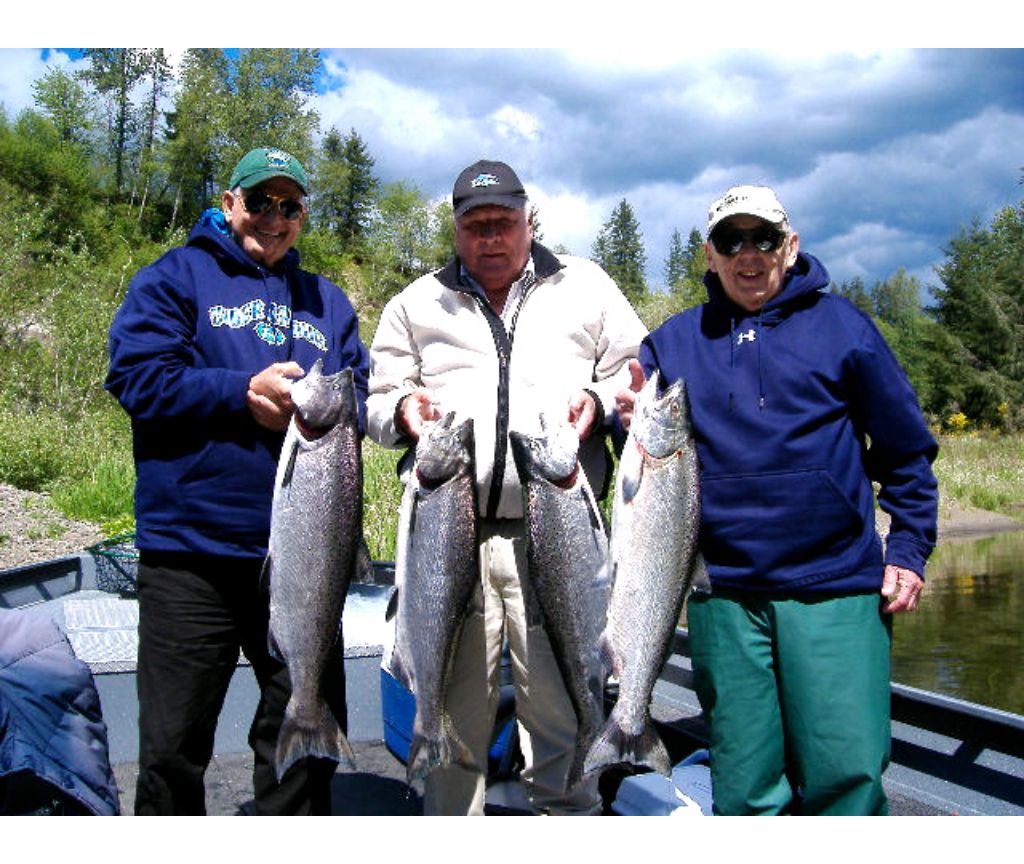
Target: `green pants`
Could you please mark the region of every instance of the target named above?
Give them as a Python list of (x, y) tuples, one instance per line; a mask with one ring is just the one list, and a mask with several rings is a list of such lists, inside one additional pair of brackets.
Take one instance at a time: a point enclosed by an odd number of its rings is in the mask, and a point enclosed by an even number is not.
[(687, 614), (697, 694), (711, 726), (711, 768), (715, 812), (725, 815), (778, 813), (848, 815), (887, 814), (887, 803), (880, 778), (889, 761), (891, 738), (889, 672), (891, 618), (881, 614), (879, 595), (869, 594), (816, 600), (769, 599), (759, 594), (720, 593), (692, 596)]

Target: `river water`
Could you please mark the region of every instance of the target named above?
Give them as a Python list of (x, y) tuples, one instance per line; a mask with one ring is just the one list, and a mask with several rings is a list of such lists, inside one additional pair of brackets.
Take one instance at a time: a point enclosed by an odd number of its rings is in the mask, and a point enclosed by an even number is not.
[(1024, 534), (1024, 530), (985, 536), (979, 539), (956, 539), (940, 542), (927, 567), (925, 592), (915, 613), (895, 615), (891, 678), (897, 682), (1024, 715)]

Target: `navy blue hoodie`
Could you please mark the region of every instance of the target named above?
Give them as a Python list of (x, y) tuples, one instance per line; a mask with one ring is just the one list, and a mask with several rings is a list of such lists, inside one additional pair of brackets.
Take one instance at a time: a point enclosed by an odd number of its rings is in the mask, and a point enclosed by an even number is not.
[(845, 299), (827, 292), (829, 274), (815, 257), (801, 252), (780, 293), (756, 313), (748, 313), (728, 300), (715, 273), (705, 274), (709, 302), (674, 316), (645, 340), (638, 355), (647, 375), (658, 367), (666, 385), (682, 377), (687, 383), (701, 468), (702, 498), (701, 541), (713, 587), (788, 594), (878, 591), (883, 575), (883, 549), (875, 527), (873, 481), (880, 483), (879, 504), (892, 518), (884, 559), (923, 575), (925, 562), (936, 541), (937, 483), (930, 466), (938, 452), (907, 378), (873, 321)]
[(328, 280), (300, 269), (298, 252), (290, 250), (276, 268), (268, 270), (246, 254), (227, 232), (218, 210), (205, 212), (183, 246), (171, 250), (135, 276), (110, 329), (110, 366), (105, 385), (132, 418), (137, 479), (135, 496), (136, 544), (140, 550), (196, 553), (259, 558), (266, 554), (275, 471), (284, 436), (257, 425), (245, 402), (250, 377), (274, 363), (295, 360), (307, 373), (317, 358), (324, 360), (324, 374), (353, 367), (362, 420), (365, 416), (369, 356), (359, 337), (356, 313), (342, 290)]

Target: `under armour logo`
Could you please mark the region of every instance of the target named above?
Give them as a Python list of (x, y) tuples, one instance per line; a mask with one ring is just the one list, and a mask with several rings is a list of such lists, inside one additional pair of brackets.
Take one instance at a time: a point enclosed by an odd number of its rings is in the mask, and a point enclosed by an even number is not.
[(752, 328), (747, 331), (738, 335), (737, 341), (737, 345), (741, 345), (744, 341), (748, 341), (752, 343), (756, 340), (756, 331)]

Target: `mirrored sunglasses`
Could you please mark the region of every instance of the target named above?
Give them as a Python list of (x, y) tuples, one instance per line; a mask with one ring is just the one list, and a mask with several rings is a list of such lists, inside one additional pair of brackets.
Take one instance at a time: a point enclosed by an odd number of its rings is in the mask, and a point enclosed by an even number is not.
[(711, 243), (718, 253), (729, 257), (737, 255), (741, 250), (745, 242), (749, 242), (758, 252), (767, 253), (772, 252), (779, 248), (786, 236), (785, 232), (766, 224), (750, 230), (742, 230), (729, 227), (716, 228), (711, 235)]
[(256, 191), (242, 197), (243, 207), (249, 213), (255, 216), (262, 215), (275, 206), (280, 214), (285, 220), (294, 221), (300, 217), (304, 210), (303, 202), (291, 198), (275, 196), (264, 192)]

